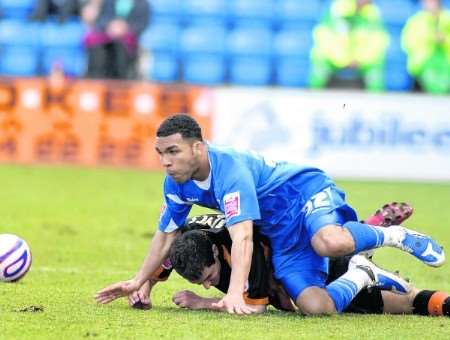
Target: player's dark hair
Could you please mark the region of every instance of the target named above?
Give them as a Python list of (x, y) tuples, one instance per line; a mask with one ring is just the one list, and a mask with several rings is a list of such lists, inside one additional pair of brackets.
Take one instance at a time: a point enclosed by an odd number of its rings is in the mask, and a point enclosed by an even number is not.
[(158, 129), (156, 133), (157, 137), (166, 137), (177, 133), (181, 134), (183, 139), (185, 138), (189, 138), (201, 141), (203, 140), (201, 129), (199, 125), (191, 116), (184, 114), (178, 114), (168, 118), (162, 122)]
[(205, 232), (200, 230), (193, 230), (182, 234), (177, 237), (172, 244), (169, 255), (170, 260), (173, 267), (181, 276), (190, 281), (197, 281), (200, 279), (205, 268), (211, 266), (215, 261), (212, 248), (213, 244)]

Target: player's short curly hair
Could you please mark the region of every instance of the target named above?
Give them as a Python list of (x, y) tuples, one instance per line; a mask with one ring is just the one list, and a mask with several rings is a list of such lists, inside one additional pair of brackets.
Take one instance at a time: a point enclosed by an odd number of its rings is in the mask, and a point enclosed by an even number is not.
[(173, 267), (181, 276), (190, 281), (197, 281), (200, 279), (205, 268), (211, 266), (215, 261), (213, 251), (212, 249), (213, 243), (204, 231), (198, 230), (193, 230), (182, 234), (177, 237), (172, 244), (169, 254), (170, 261)]
[(197, 140), (203, 141), (202, 132), (200, 127), (198, 123), (191, 116), (184, 114), (178, 114), (168, 118), (162, 122), (158, 129), (156, 133), (157, 137), (166, 137), (177, 133), (181, 134), (183, 138), (189, 138)]

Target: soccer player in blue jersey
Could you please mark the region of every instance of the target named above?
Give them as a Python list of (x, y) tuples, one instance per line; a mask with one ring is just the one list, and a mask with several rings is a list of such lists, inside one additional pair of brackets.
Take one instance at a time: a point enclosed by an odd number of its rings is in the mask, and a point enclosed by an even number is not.
[[(229, 232), (225, 227), (225, 216), (221, 214), (207, 214), (189, 218), (171, 247), (169, 259), (138, 292), (128, 296), (130, 306), (139, 309), (151, 309), (150, 292), (156, 283), (167, 280), (174, 269), (183, 277), (192, 283), (201, 284), (207, 289), (214, 287), (224, 293), (228, 291), (232, 267), (230, 254), (232, 243)], [(441, 316), (450, 316), (450, 295), (444, 291), (422, 290), (415, 288), (396, 274), (384, 271), (362, 255), (330, 258), (327, 284), (333, 281), (349, 271), (364, 271), (367, 275), (367, 288), (360, 291), (343, 312), (358, 313), (376, 313), (411, 314)], [(253, 247), (252, 262), (244, 296), (244, 301), (259, 313), (265, 312), (269, 304), (282, 311), (296, 311), (291, 299), (280, 284), (273, 279), (270, 246), (267, 239), (259, 235), (257, 225), (253, 231)], [(374, 224), (387, 227), (393, 224), (399, 224), (410, 216), (413, 210), (408, 204), (395, 202), (385, 205), (366, 220), (371, 220)], [(181, 308), (224, 311), (214, 306), (221, 298), (202, 297), (186, 289), (173, 294), (173, 302)], [(384, 280), (384, 285), (380, 286), (376, 280), (382, 276), (391, 277), (391, 281)], [(403, 294), (399, 294), (397, 286), (401, 282), (404, 289)], [(396, 287), (394, 292), (389, 291)]]
[(352, 270), (327, 285), (328, 258), (352, 254), (383, 246), (395, 247), (410, 253), (426, 264), (437, 267), (445, 262), (443, 249), (431, 238), (400, 226), (378, 227), (358, 222), (356, 213), (345, 201), (345, 195), (325, 173), (319, 169), (283, 162), (272, 162), (250, 152), (242, 152), (229, 148), (221, 148), (204, 143), (199, 125), (193, 118), (187, 115), (176, 115), (165, 120), (159, 127), (155, 146), (167, 175), (164, 182), (164, 192), (165, 208), (160, 216), (159, 228), (152, 241), (147, 255), (141, 268), (133, 279), (111, 285), (97, 293), (96, 298), (99, 303), (107, 303), (119, 297), (128, 295), (138, 290), (167, 257), (171, 244), (184, 224), (193, 204), (221, 211), (225, 214), (227, 227), (233, 242), (231, 256), (233, 266), (227, 294), (217, 303), (217, 307), (225, 309), (230, 313), (250, 314), (255, 311), (244, 302), (243, 293), (250, 269), (253, 245), (252, 241), (253, 221), (258, 227), (259, 232), (269, 238), (272, 248), (272, 261), (275, 275), (304, 314), (312, 315), (342, 312), (365, 283), (367, 274)]
[[(398, 314), (411, 314), (441, 316), (450, 316), (450, 295), (444, 291), (422, 290), (412, 286), (395, 274), (386, 271), (378, 267), (362, 255), (355, 255), (330, 259), (329, 272), (327, 283), (333, 281), (349, 271), (364, 271), (367, 275), (367, 286), (361, 290), (343, 311), (348, 313), (377, 314), (381, 313)], [(231, 241), (229, 234), (225, 228), (197, 229), (190, 230), (190, 227), (204, 228), (203, 221), (212, 221), (222, 219), (221, 215), (207, 215), (190, 218), (184, 233), (177, 237), (171, 247), (169, 267), (161, 273), (161, 278), (165, 280), (170, 274), (170, 270), (174, 269), (183, 277), (193, 283), (202, 284), (207, 290), (212, 286), (223, 292), (227, 292), (232, 267), (229, 261), (229, 253)], [(283, 288), (273, 279), (270, 260), (270, 250), (265, 240), (258, 236), (258, 232), (254, 229), (254, 243), (252, 263), (247, 285), (244, 300), (260, 313), (266, 312), (266, 305), (271, 305), (277, 309), (287, 311), (295, 311), (293, 304)], [(202, 297), (190, 291), (183, 290), (174, 294), (173, 302), (180, 307), (192, 309), (205, 309), (219, 311), (213, 304), (221, 298)], [(148, 287), (129, 299), (130, 304), (135, 308), (150, 307), (150, 301), (148, 291), (152, 287)], [(402, 283), (402, 287), (407, 288), (401, 295), (396, 291), (392, 292), (392, 286), (388, 285), (379, 286), (377, 280), (382, 274), (394, 279), (389, 283)]]

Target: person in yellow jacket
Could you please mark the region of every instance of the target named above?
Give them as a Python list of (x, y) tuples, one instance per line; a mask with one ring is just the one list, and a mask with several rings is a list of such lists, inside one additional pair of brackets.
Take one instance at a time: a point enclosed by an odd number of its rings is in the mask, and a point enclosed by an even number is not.
[(362, 78), (367, 89), (374, 91), (382, 91), (384, 87), (384, 61), (387, 48), (389, 44), (389, 36), (382, 25), (378, 8), (369, 0), (334, 0), (329, 11), (322, 21), (316, 27), (313, 32), (314, 45), (311, 52), (311, 63), (310, 86), (314, 88), (321, 88), (325, 87), (335, 72), (341, 69), (352, 68), (356, 69)]
[(408, 72), (415, 78), (422, 89), (427, 92), (437, 94), (450, 93), (450, 11), (442, 9), (440, 0), (422, 0), (423, 9), (410, 18), (408, 20), (402, 32), (402, 46), (408, 57)]

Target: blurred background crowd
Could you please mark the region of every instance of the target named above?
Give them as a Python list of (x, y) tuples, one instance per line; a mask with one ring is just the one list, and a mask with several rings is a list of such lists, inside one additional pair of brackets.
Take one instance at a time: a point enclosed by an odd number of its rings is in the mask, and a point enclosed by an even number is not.
[(421, 91), (437, 94), (450, 93), (450, 0), (205, 0), (0, 0), (0, 75), (18, 77), (46, 76), (55, 73), (64, 73), (66, 77), (104, 79), (140, 79), (158, 82), (209, 85), (278, 86), (319, 88), (332, 87), (364, 88), (370, 91)]

